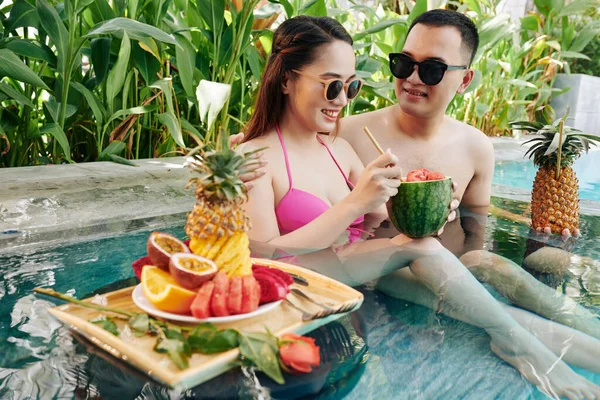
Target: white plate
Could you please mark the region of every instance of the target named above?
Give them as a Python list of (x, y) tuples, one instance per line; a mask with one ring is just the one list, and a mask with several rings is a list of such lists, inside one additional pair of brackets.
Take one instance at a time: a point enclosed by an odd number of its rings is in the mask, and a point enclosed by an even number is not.
[(223, 317), (212, 317), (204, 319), (199, 319), (189, 315), (184, 315), (166, 312), (158, 309), (146, 298), (143, 291), (142, 284), (138, 284), (132, 293), (132, 299), (137, 306), (148, 314), (170, 320), (189, 323), (201, 323), (205, 322), (216, 323), (223, 323), (246, 319), (268, 312), (278, 306), (282, 300), (264, 304), (260, 306), (254, 311), (249, 313), (234, 315)]

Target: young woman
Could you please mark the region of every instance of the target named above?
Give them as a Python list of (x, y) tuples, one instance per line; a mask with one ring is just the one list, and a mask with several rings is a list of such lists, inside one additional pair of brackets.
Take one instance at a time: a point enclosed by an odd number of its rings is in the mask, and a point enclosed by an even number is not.
[[(387, 152), (365, 167), (348, 143), (332, 135), (321, 135), (317, 132), (335, 132), (338, 118), (343, 107), (358, 94), (361, 84), (355, 73), (355, 60), (351, 38), (341, 25), (331, 18), (301, 16), (285, 21), (275, 32), (272, 52), (266, 65), (253, 116), (247, 127), (243, 151), (264, 147), (264, 158), (269, 162), (262, 177), (254, 180), (246, 208), (253, 225), (250, 236), (253, 241), (274, 248), (317, 250), (337, 248), (304, 255), (303, 262), (310, 262), (308, 266), (346, 282), (364, 282), (408, 266), (412, 276), (435, 295), (436, 303), (431, 306), (453, 317), (483, 328), (490, 334), (492, 350), (545, 392), (555, 397), (600, 399), (600, 388), (574, 373), (553, 351), (561, 354), (560, 341), (570, 337), (578, 350), (561, 355), (562, 359), (599, 372), (600, 341), (561, 325), (549, 322), (555, 334), (542, 334), (537, 325), (542, 319), (532, 314), (524, 316), (520, 310), (508, 309), (498, 303), (453, 255), (432, 238), (413, 240), (400, 235), (392, 239), (361, 240), (365, 234), (365, 217), (385, 218), (385, 202), (398, 191), (400, 173), (395, 155)], [(514, 319), (526, 323), (539, 337), (539, 341)], [(340, 270), (331, 270), (331, 257), (336, 258)], [(334, 246), (341, 242), (351, 242), (345, 246)]]

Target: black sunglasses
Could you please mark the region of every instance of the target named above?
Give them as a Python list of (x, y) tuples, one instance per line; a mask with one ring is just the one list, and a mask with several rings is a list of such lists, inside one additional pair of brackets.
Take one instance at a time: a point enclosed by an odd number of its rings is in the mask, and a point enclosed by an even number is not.
[(401, 79), (407, 79), (413, 72), (415, 66), (418, 66), (418, 73), (419, 77), (424, 84), (432, 86), (440, 83), (443, 78), (446, 71), (449, 70), (464, 70), (468, 69), (468, 66), (451, 66), (436, 60), (426, 60), (419, 62), (416, 61), (407, 55), (402, 53), (390, 53), (389, 56), (390, 69), (394, 77)]
[(353, 100), (358, 94), (362, 87), (362, 80), (358, 79), (354, 79), (347, 83), (345, 83), (339, 79), (324, 79), (301, 72), (297, 70), (293, 70), (291, 71), (297, 74), (320, 82), (324, 85), (324, 96), (327, 101), (333, 101), (339, 96), (344, 88), (346, 88), (346, 96), (348, 100)]

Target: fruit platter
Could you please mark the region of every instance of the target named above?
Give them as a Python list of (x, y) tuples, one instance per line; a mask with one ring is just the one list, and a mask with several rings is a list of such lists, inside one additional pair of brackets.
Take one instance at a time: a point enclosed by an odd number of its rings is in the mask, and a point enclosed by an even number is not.
[(56, 298), (67, 303), (48, 309), (49, 313), (72, 330), (76, 338), (80, 338), (157, 381), (179, 390), (187, 390), (237, 366), (254, 366), (278, 384), (284, 383), (285, 373), (308, 373), (320, 363), (319, 347), (312, 338), (300, 336), (360, 308), (364, 296), (356, 290), (335, 280), (308, 269), (279, 261), (251, 257), (248, 234), (250, 224), (242, 206), (248, 194), (239, 176), (251, 169), (252, 160), (251, 153), (241, 155), (224, 147), (218, 151), (200, 148), (191, 153), (192, 160), (188, 165), (198, 176), (190, 181), (196, 185), (196, 204), (188, 215), (185, 230), (189, 240), (184, 241), (163, 232), (151, 232), (146, 243), (147, 255), (131, 262), (132, 271), (140, 282), (134, 286), (85, 299), (76, 299), (48, 288), (35, 288), (36, 293)]
[(141, 309), (151, 315), (174, 321), (193, 323), (209, 322), (216, 323), (235, 321), (259, 315), (276, 307), (289, 293), (294, 280), (290, 274), (280, 269), (258, 264), (252, 264), (251, 274), (239, 275), (236, 269), (229, 270), (229, 277), (226, 271), (220, 270), (214, 261), (191, 252), (188, 246), (190, 241), (185, 243), (166, 233), (153, 232), (148, 239), (147, 247), (148, 255), (134, 262), (132, 266), (136, 275), (142, 281), (132, 292), (133, 302)]

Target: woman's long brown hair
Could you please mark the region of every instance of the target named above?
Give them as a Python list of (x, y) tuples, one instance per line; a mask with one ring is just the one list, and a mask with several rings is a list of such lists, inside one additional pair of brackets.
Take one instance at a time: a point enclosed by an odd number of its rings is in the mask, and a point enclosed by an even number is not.
[(262, 76), (262, 81), (258, 93), (253, 114), (245, 129), (244, 142), (254, 139), (263, 135), (273, 129), (283, 116), (286, 104), (285, 96), (282, 91), (282, 84), (293, 68), (298, 70), (314, 61), (318, 48), (335, 40), (341, 40), (353, 45), (352, 38), (340, 23), (329, 17), (297, 16), (282, 23), (275, 31), (273, 40), (272, 51)]

